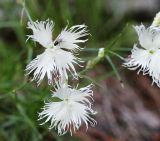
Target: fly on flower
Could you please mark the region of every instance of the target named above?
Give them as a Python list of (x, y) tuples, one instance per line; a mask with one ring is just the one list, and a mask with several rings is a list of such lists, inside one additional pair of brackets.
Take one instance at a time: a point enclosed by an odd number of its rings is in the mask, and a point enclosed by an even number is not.
[(55, 45), (62, 49), (65, 49), (76, 52), (77, 51), (81, 49), (77, 44), (80, 43), (84, 43), (88, 40), (87, 39), (83, 40), (85, 39), (81, 39), (79, 38), (84, 37), (88, 35), (88, 31), (85, 29), (88, 28), (84, 25), (74, 25), (76, 26), (72, 26), (69, 30), (67, 26), (66, 26), (64, 30), (62, 30), (62, 31), (55, 41), (54, 44)]
[(136, 26), (135, 29), (139, 37), (139, 41), (140, 47), (139, 47), (136, 45), (135, 44), (132, 50), (129, 58), (125, 59), (124, 66), (130, 69), (130, 70), (134, 70), (138, 69), (138, 73), (142, 71), (143, 75), (148, 74), (152, 77), (153, 81), (153, 83), (156, 83), (160, 88), (160, 68), (157, 64), (159, 63), (160, 59), (160, 32), (155, 30), (154, 28), (148, 27), (150, 28), (145, 28), (144, 24), (140, 26)]
[(32, 30), (33, 31), (33, 35), (28, 35), (28, 39), (31, 38), (32, 40), (37, 42), (45, 48), (45, 51), (41, 54), (39, 55), (28, 64), (26, 68), (26, 71), (28, 75), (32, 73), (33, 73), (33, 79), (31, 80), (36, 80), (39, 85), (46, 75), (47, 76), (49, 84), (53, 82), (53, 75), (61, 77), (66, 77), (64, 78), (68, 79), (68, 72), (70, 72), (74, 78), (77, 78), (78, 76), (75, 69), (74, 64), (76, 64), (80, 66), (79, 63), (83, 61), (76, 56), (75, 51), (76, 53), (82, 48), (77, 44), (82, 43), (83, 43), (87, 41), (87, 39), (81, 38), (88, 35), (87, 26), (85, 25), (77, 25), (73, 26), (70, 28), (66, 27), (58, 36), (55, 40), (52, 40), (52, 34), (54, 26), (54, 25), (53, 21), (48, 20), (44, 21), (28, 22), (28, 28)]
[(61, 135), (62, 135), (68, 132), (68, 130), (71, 134), (72, 136), (72, 133), (79, 129), (83, 122), (84, 123), (85, 123), (87, 129), (88, 127), (88, 123), (89, 123), (93, 126), (97, 125), (96, 124), (96, 122), (91, 116), (95, 114), (96, 114), (96, 112), (92, 110), (91, 105), (92, 105), (91, 101), (93, 101), (93, 97), (92, 99), (93, 93), (91, 87), (92, 85), (79, 89), (72, 88), (66, 84), (59, 83), (61, 84), (57, 84), (57, 87), (52, 95), (53, 99), (54, 98), (62, 99), (58, 102), (52, 101), (47, 102), (43, 108), (43, 110), (40, 114), (39, 112), (39, 120), (46, 119), (44, 123), (41, 124), (45, 124), (46, 122), (50, 122), (50, 129), (54, 128), (58, 130), (58, 134)]

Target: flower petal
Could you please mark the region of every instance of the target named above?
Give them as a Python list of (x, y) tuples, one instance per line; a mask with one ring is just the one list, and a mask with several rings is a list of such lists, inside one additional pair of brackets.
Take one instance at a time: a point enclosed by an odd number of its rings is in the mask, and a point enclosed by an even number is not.
[(54, 25), (53, 21), (52, 21), (48, 19), (49, 20), (43, 21), (38, 21), (32, 22), (28, 22), (28, 28), (32, 29), (33, 33), (33, 35), (28, 35), (28, 39), (31, 38), (32, 40), (37, 42), (42, 45), (42, 46), (47, 48), (48, 47), (52, 44), (52, 33)]
[(53, 75), (63, 77), (65, 77), (67, 80), (68, 78), (67, 70), (68, 71), (73, 75), (73, 77), (77, 78), (77, 74), (75, 69), (73, 65), (74, 64), (78, 64), (78, 61), (76, 57), (70, 52), (65, 51), (60, 49), (51, 49), (49, 48), (45, 50), (44, 53), (43, 53), (39, 55), (28, 64), (26, 68), (26, 71), (28, 75), (33, 72), (34, 72), (33, 74), (34, 76), (32, 80), (35, 80), (39, 82), (37, 82), (39, 85), (44, 78), (46, 74), (48, 79), (49, 84), (51, 84), (53, 81)]
[(135, 44), (131, 52), (131, 54), (129, 58), (125, 59), (125, 63), (123, 63), (124, 66), (132, 70), (134, 70), (138, 69), (138, 73), (142, 71), (144, 75), (145, 74), (148, 73), (148, 69), (149, 69), (148, 67), (151, 60), (152, 54), (150, 54), (148, 50), (138, 48), (138, 46), (137, 48)]
[(87, 39), (81, 39), (79, 38), (84, 37), (88, 35), (89, 34), (87, 30), (86, 31), (87, 27), (86, 25), (74, 25), (76, 26), (72, 26), (69, 30), (67, 26), (63, 31), (62, 29), (62, 31), (55, 41), (53, 42), (58, 44), (54, 44), (60, 47), (61, 48), (67, 49), (72, 51), (76, 51), (80, 49), (80, 47), (76, 44), (79, 43), (83, 43), (87, 41)]
[(152, 58), (149, 65), (149, 74), (152, 78), (153, 79), (153, 83), (156, 83), (159, 88), (160, 86), (160, 66), (158, 65), (160, 60), (160, 50), (156, 51), (152, 57)]
[(139, 37), (139, 42), (142, 47), (146, 49), (149, 49), (153, 47), (153, 41), (152, 43), (153, 38), (153, 34), (151, 30), (148, 28), (146, 29), (144, 25), (139, 25), (141, 26), (136, 26), (134, 27)]

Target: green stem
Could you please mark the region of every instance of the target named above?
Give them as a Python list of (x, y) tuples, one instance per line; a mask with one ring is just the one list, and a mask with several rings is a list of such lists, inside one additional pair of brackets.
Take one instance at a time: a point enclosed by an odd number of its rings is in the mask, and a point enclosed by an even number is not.
[(120, 81), (122, 88), (124, 88), (124, 86), (120, 75), (116, 67), (113, 62), (109, 56), (106, 56), (107, 61), (108, 61), (112, 68), (118, 80)]
[(25, 0), (24, 0), (23, 5), (22, 5), (25, 12), (30, 22), (33, 22), (31, 17), (26, 7)]

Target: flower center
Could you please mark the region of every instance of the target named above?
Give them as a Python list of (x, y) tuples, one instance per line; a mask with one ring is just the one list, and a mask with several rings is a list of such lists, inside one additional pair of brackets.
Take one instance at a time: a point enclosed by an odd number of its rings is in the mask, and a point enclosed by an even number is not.
[(150, 54), (154, 54), (156, 52), (154, 50), (150, 50), (149, 52)]
[(64, 101), (68, 103), (69, 102), (69, 98), (66, 96), (64, 99)]
[(70, 99), (66, 98), (65, 97), (64, 101), (68, 101)]

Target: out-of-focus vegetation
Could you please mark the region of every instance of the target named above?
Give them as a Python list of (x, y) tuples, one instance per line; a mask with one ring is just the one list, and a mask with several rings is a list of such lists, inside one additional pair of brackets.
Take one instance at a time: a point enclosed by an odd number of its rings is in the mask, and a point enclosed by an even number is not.
[[(70, 141), (81, 140), (79, 136), (70, 137), (70, 135), (59, 137), (54, 130), (49, 131), (46, 125), (40, 126), (37, 120), (37, 113), (43, 105), (44, 100), (51, 94), (50, 89), (54, 88), (47, 86), (47, 82), (43, 82), (38, 88), (34, 82), (29, 82), (30, 78), (26, 78), (24, 75), (24, 71), (26, 64), (38, 54), (42, 52), (43, 48), (39, 44), (35, 44), (30, 41), (26, 43), (25, 40), (27, 39), (26, 35), (32, 33), (26, 28), (27, 24), (28, 18), (22, 6), (22, 0), (1, 0), (0, 3), (0, 141), (51, 141), (64, 141), (68, 140)], [(95, 79), (85, 75), (85, 73), (81, 74), (88, 80), (83, 80), (81, 84), (82, 86), (90, 82), (94, 83), (98, 88), (101, 81), (107, 79), (110, 75), (117, 76), (120, 81), (124, 69), (121, 65), (122, 61), (121, 56), (126, 57), (135, 42), (137, 38), (132, 26), (136, 24), (151, 22), (155, 14), (158, 10), (157, 7), (153, 10), (140, 11), (141, 9), (129, 11), (131, 10), (129, 9), (121, 13), (117, 12), (120, 7), (119, 2), (108, 0), (26, 0), (26, 7), (33, 21), (34, 20), (45, 20), (49, 18), (55, 22), (54, 37), (67, 25), (67, 20), (69, 21), (69, 25), (80, 24), (86, 23), (91, 34), (91, 35), (85, 49), (81, 52), (80, 56), (86, 61), (92, 60), (96, 56), (100, 47), (108, 48), (107, 57), (102, 60), (98, 63), (103, 65), (106, 71)], [(94, 66), (88, 73), (93, 70), (98, 66)], [(79, 68), (79, 72), (83, 71), (83, 68)]]

